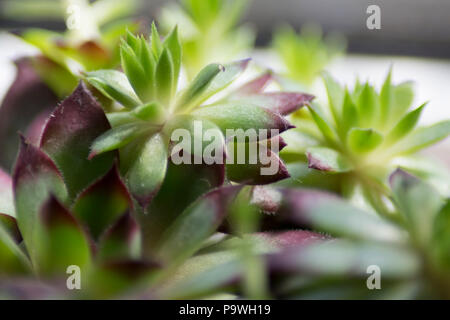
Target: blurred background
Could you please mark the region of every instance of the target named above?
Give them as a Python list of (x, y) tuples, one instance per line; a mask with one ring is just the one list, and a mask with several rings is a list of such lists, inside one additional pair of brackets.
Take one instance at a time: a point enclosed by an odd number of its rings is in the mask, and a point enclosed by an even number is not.
[[(450, 0), (444, 0), (275, 0), (253, 0), (242, 22), (252, 25), (257, 32), (256, 44), (259, 49), (271, 43), (273, 31), (280, 25), (289, 24), (298, 31), (303, 24), (314, 23), (320, 26), (325, 33), (338, 33), (343, 35), (347, 40), (349, 54), (335, 60), (327, 69), (344, 83), (352, 83), (357, 76), (362, 80), (370, 80), (380, 84), (392, 65), (394, 71), (393, 80), (397, 82), (411, 80), (416, 83), (416, 104), (430, 101), (427, 112), (423, 114), (423, 123), (429, 123), (450, 117), (450, 89)], [(53, 30), (64, 30), (65, 24), (59, 0), (0, 0), (0, 30), (18, 32), (30, 27), (47, 28)], [(14, 67), (10, 65), (11, 58), (20, 55), (23, 51), (34, 50), (16, 42), (3, 34), (0, 40), (0, 63), (4, 74), (0, 83), (0, 98), (4, 95), (10, 82), (14, 77)], [(133, 15), (149, 20), (158, 16), (161, 7), (171, 1), (165, 0), (142, 0), (140, 9)], [(366, 21), (369, 16), (366, 12), (369, 5), (378, 5), (381, 10), (381, 30), (369, 30), (366, 25)], [(254, 54), (254, 58), (263, 59), (265, 64), (272, 65), (277, 63), (265, 55)]]

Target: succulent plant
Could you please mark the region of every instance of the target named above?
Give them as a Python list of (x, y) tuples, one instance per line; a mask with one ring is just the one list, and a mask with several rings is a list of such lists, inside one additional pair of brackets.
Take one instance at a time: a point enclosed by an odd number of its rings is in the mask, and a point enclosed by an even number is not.
[(446, 170), (429, 164), (417, 156), (416, 152), (447, 137), (450, 133), (450, 120), (445, 120), (430, 126), (417, 128), (418, 121), (426, 103), (411, 111), (413, 93), (410, 82), (395, 85), (391, 83), (390, 71), (380, 91), (377, 91), (370, 83), (363, 84), (357, 83), (353, 90), (345, 89), (328, 74), (324, 74), (324, 81), (328, 94), (329, 102), (327, 108), (317, 104), (310, 104), (308, 111), (300, 110), (294, 117), (292, 122), (300, 124), (292, 135), (285, 137), (289, 145), (284, 151), (286, 160), (297, 163), (294, 176), (302, 180), (305, 185), (318, 186), (336, 191), (349, 198), (361, 200), (361, 196), (380, 212), (389, 213), (387, 201), (390, 194), (387, 184), (387, 176), (398, 167), (413, 172), (436, 185), (442, 194), (448, 194), (448, 182)]
[(179, 4), (170, 4), (163, 8), (160, 16), (160, 20), (163, 28), (167, 31), (171, 30), (175, 25), (179, 26), (181, 40), (183, 48), (183, 66), (185, 67), (188, 79), (193, 79), (202, 68), (207, 64), (217, 62), (228, 62), (232, 60), (243, 58), (247, 55), (246, 51), (252, 47), (254, 39), (253, 31), (249, 27), (237, 25), (249, 4), (250, 0), (214, 0), (210, 1), (196, 0), (181, 0)]
[[(207, 183), (210, 190), (184, 207), (181, 214), (173, 216), (173, 212), (164, 212), (166, 216), (153, 216), (152, 221), (144, 220), (119, 172), (116, 152), (103, 153), (88, 161), (91, 145), (98, 136), (111, 128), (101, 107), (82, 82), (74, 93), (60, 104), (48, 119), (37, 146), (30, 144), (22, 136), (20, 150), (12, 177), (0, 170), (0, 295), (4, 298), (104, 298), (140, 295), (147, 297), (170, 297), (168, 291), (161, 291), (160, 286), (166, 286), (182, 266), (192, 263), (190, 257), (217, 241), (209, 240), (226, 218), (241, 186), (216, 187)], [(186, 188), (186, 179), (192, 179), (199, 170), (190, 165), (188, 170), (176, 167), (170, 181), (164, 186), (171, 192), (176, 191), (173, 185), (183, 184), (179, 191)], [(69, 290), (66, 284), (69, 276), (66, 272), (73, 266), (80, 268), (81, 290)], [(161, 231), (158, 241), (149, 252), (144, 242), (149, 232), (155, 228)], [(177, 198), (178, 206), (185, 205), (186, 198), (193, 198), (193, 192), (186, 191)], [(193, 184), (194, 193), (200, 193), (199, 187)], [(173, 193), (165, 200), (174, 203)], [(218, 172), (211, 168), (209, 174)], [(213, 176), (210, 181), (221, 179)], [(213, 265), (221, 264), (220, 258)], [(161, 229), (166, 222), (169, 227)], [(171, 221), (163, 220), (171, 216)], [(176, 175), (181, 171), (184, 175)]]
[[(267, 257), (268, 270), (271, 274), (273, 293), (279, 298), (314, 299), (415, 299), (448, 298), (449, 290), (448, 222), (450, 211), (449, 198), (442, 197), (432, 186), (413, 176), (399, 169), (389, 177), (394, 207), (395, 223), (391, 220), (360, 209), (337, 197), (333, 194), (315, 190), (301, 189), (277, 189), (272, 191), (280, 196), (276, 201), (278, 206), (273, 223), (288, 223), (297, 227), (310, 228), (328, 235), (313, 243), (292, 247)], [(379, 277), (376, 281), (370, 278), (376, 271)]]
[(273, 38), (272, 49), (276, 52), (282, 63), (284, 71), (283, 75), (286, 77), (283, 84), (291, 86), (299, 85), (304, 88), (310, 88), (319, 77), (321, 73), (330, 62), (337, 57), (345, 52), (346, 42), (341, 36), (331, 34), (324, 38), (320, 27), (312, 25), (307, 25), (302, 28), (298, 35), (290, 26), (285, 26), (278, 29), (275, 33)]

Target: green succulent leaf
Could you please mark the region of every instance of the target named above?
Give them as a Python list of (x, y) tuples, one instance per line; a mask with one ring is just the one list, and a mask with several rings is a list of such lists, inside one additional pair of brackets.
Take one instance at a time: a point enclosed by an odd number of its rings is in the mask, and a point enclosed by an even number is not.
[(431, 239), (435, 218), (443, 204), (443, 200), (437, 191), (426, 183), (407, 173), (401, 170), (398, 170), (390, 176), (390, 182), (395, 202), (401, 213), (405, 219), (409, 230), (412, 236), (421, 244), (427, 245)]
[(198, 100), (201, 99), (202, 95), (207, 89), (215, 77), (222, 71), (224, 71), (224, 67), (219, 64), (210, 64), (200, 71), (199, 73), (186, 90), (180, 99), (178, 106), (179, 109), (187, 109)]
[(161, 134), (158, 133), (153, 135), (148, 135), (136, 140), (128, 145), (120, 151), (121, 163), (121, 171), (125, 178), (126, 183), (131, 193), (141, 206), (146, 208), (159, 189), (164, 179), (166, 173), (168, 158), (167, 144)]
[(358, 112), (360, 121), (363, 126), (369, 126), (373, 125), (374, 121), (377, 117), (377, 112), (379, 108), (378, 103), (378, 98), (377, 94), (372, 86), (367, 82), (363, 88), (359, 96), (357, 104), (358, 106)]
[(340, 123), (340, 116), (342, 113), (342, 105), (344, 100), (345, 94), (344, 90), (341, 86), (329, 73), (323, 71), (322, 76), (327, 91), (328, 99), (329, 103), (335, 123)]
[(343, 132), (347, 132), (350, 128), (357, 126), (359, 118), (358, 111), (358, 110), (352, 99), (351, 95), (348, 90), (346, 90), (344, 99), (343, 103), (342, 114), (343, 112), (342, 119), (342, 124), (339, 126), (344, 128)]
[(347, 133), (347, 142), (349, 147), (353, 152), (358, 153), (366, 153), (371, 151), (380, 146), (383, 141), (383, 137), (381, 133), (373, 129), (353, 128)]
[(51, 194), (55, 195), (63, 202), (67, 200), (67, 191), (61, 175), (53, 162), (44, 152), (29, 144), (28, 145), (22, 137), (19, 155), (15, 167), (13, 177), (13, 184), (15, 199), (16, 214), (18, 225), (23, 236), (26, 247), (33, 263), (38, 263), (38, 250), (41, 245), (39, 232), (41, 227), (39, 219), (39, 211), (41, 207), (48, 199)]
[(163, 44), (168, 50), (170, 52), (173, 64), (174, 74), (174, 81), (172, 85), (175, 91), (178, 85), (178, 81), (180, 72), (182, 55), (182, 50), (180, 40), (178, 34), (178, 27), (176, 26), (172, 31), (166, 38), (163, 43)]
[(92, 159), (98, 156), (107, 152), (121, 148), (128, 144), (134, 140), (146, 131), (150, 130), (146, 124), (140, 123), (128, 123), (116, 127), (109, 130), (104, 133), (95, 139), (91, 146), (89, 155), (88, 159)]
[(410, 112), (402, 118), (390, 132), (387, 137), (387, 142), (391, 144), (398, 141), (410, 133), (415, 127), (419, 120), (421, 114), (423, 110), (427, 103), (426, 103), (418, 108)]
[(98, 259), (105, 261), (114, 261), (131, 259), (138, 259), (140, 252), (140, 237), (139, 226), (129, 212), (127, 212), (121, 216), (103, 236), (100, 243), (99, 248)]
[(450, 236), (448, 231), (450, 226), (450, 201), (448, 198), (444, 205), (436, 217), (433, 228), (433, 241), (431, 246), (433, 254), (437, 257), (437, 261), (438, 261), (441, 267), (447, 269), (450, 264)]
[(95, 240), (98, 240), (99, 238), (118, 217), (132, 207), (132, 203), (131, 196), (121, 179), (118, 170), (115, 165), (107, 174), (84, 191), (76, 200), (72, 210), (77, 219), (90, 233)]
[(157, 29), (155, 22), (152, 22), (151, 31), (151, 41), (152, 51), (154, 55), (155, 60), (158, 61), (162, 53), (163, 49), (163, 47), (160, 36)]
[(312, 147), (307, 149), (308, 167), (313, 169), (335, 173), (347, 172), (352, 170), (352, 166), (347, 159), (343, 157), (340, 153), (332, 149), (323, 147)]
[(20, 248), (14, 239), (0, 222), (0, 276), (10, 276), (14, 274), (20, 274), (28, 272), (32, 269), (29, 261), (25, 254)]
[[(202, 107), (197, 109), (193, 112), (194, 115), (212, 121), (221, 128), (225, 135), (227, 129), (234, 130), (242, 129), (246, 131), (249, 129), (259, 130), (260, 129), (277, 129), (280, 133), (292, 128), (292, 125), (280, 115), (264, 108), (261, 108), (255, 105), (249, 104), (244, 105), (237, 102), (229, 102), (231, 103), (220, 104)], [(272, 132), (268, 132), (269, 136)]]
[(223, 66), (224, 71), (219, 73), (213, 80), (205, 91), (202, 95), (202, 99), (197, 103), (199, 104), (205, 101), (213, 95), (229, 86), (234, 80), (238, 78), (239, 75), (243, 73), (246, 69), (251, 59), (246, 59), (244, 60), (236, 61)]
[(349, 204), (332, 194), (319, 191), (292, 189), (283, 189), (282, 192), (283, 197), (282, 204), (277, 214), (285, 219), (301, 226), (307, 226), (315, 230), (327, 233), (336, 237), (343, 237), (356, 240), (362, 240), (386, 242), (405, 242), (401, 229), (375, 215), (368, 213)]
[(228, 207), (241, 188), (240, 186), (231, 186), (217, 189), (210, 192), (195, 202), (189, 207), (176, 219), (163, 236), (161, 242), (158, 252), (158, 256), (164, 261), (172, 263), (180, 262), (191, 255), (200, 248), (203, 242), (214, 233), (228, 213)]
[(16, 243), (19, 244), (23, 239), (18, 226), (17, 221), (14, 217), (11, 216), (6, 214), (0, 213), (0, 224)]
[(341, 240), (337, 240), (324, 243), (313, 244), (305, 247), (299, 247), (292, 250), (269, 256), (269, 268), (274, 272), (282, 273), (291, 272), (297, 272), (298, 274), (309, 275), (336, 276), (357, 276), (367, 278), (367, 267), (374, 265), (378, 266), (383, 271), (383, 277), (398, 279), (407, 279), (415, 276), (420, 269), (420, 261), (416, 255), (410, 250), (403, 247), (395, 246), (390, 246), (374, 243), (357, 243)]
[(65, 275), (68, 267), (74, 265), (80, 267), (82, 273), (87, 272), (91, 262), (91, 251), (88, 239), (70, 212), (62, 206), (56, 198), (52, 196), (42, 207), (40, 213), (40, 217), (43, 227), (41, 239), (43, 246), (39, 256), (40, 260), (41, 272), (46, 274)]
[[(123, 42), (120, 47), (121, 61), (124, 71), (128, 80), (141, 101), (145, 101), (151, 97), (153, 92), (152, 91), (151, 83), (148, 81), (147, 70), (144, 70), (141, 64), (141, 62), (138, 56), (136, 56), (135, 52), (139, 52), (136, 48), (134, 52), (132, 47), (128, 43)], [(139, 44), (140, 45), (139, 39), (137, 40)]]
[(309, 106), (309, 109), (311, 113), (313, 119), (322, 134), (329, 143), (334, 143), (336, 142), (338, 138), (336, 133), (333, 127), (328, 122), (320, 113), (317, 109), (317, 107), (313, 105), (314, 106)]
[(423, 127), (419, 128), (403, 139), (396, 144), (392, 148), (392, 152), (399, 154), (406, 154), (415, 152), (439, 141), (442, 140), (450, 135), (450, 120), (445, 120), (432, 125), (427, 127)]
[(410, 107), (414, 99), (414, 95), (413, 84), (412, 82), (405, 82), (392, 87), (393, 93), (393, 100), (389, 120), (395, 123), (399, 119), (403, 116)]
[(110, 153), (99, 156), (92, 160), (88, 160), (91, 145), (97, 137), (110, 129), (108, 121), (103, 111), (95, 99), (81, 81), (80, 84), (70, 97), (64, 100), (61, 105), (57, 107), (46, 124), (42, 134), (40, 146), (52, 159), (61, 171), (68, 188), (69, 194), (72, 200), (84, 189), (108, 172), (112, 166), (114, 161), (114, 154)]
[(100, 70), (86, 73), (85, 77), (88, 82), (103, 94), (107, 97), (120, 103), (125, 107), (129, 108), (133, 108), (141, 104), (141, 102), (134, 92), (132, 87), (129, 82), (125, 74), (119, 71), (113, 70)]
[(170, 53), (168, 49), (164, 48), (159, 59), (156, 67), (155, 76), (156, 91), (159, 99), (163, 104), (168, 105), (172, 96), (173, 92), (176, 89), (173, 87), (175, 74), (173, 61)]

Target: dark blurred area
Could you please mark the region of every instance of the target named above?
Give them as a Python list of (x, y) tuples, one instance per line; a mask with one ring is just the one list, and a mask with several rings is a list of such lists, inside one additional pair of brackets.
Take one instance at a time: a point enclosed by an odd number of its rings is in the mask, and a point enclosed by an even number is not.
[[(450, 0), (274, 0), (253, 0), (245, 20), (256, 27), (258, 31), (257, 45), (261, 46), (270, 43), (272, 30), (279, 25), (288, 23), (297, 28), (306, 23), (316, 23), (322, 26), (325, 32), (339, 32), (347, 37), (349, 44), (349, 51), (355, 53), (365, 53), (450, 58)], [(0, 28), (9, 30), (18, 31), (28, 27), (43, 27), (56, 30), (64, 29), (64, 22), (53, 19), (27, 21), (5, 17), (3, 9), (0, 16)], [(378, 5), (381, 9), (381, 30), (369, 30), (366, 26), (366, 21), (369, 15), (366, 11), (369, 5)], [(169, 0), (149, 0), (143, 1), (143, 7), (138, 14), (147, 18), (155, 18), (161, 5), (165, 4)], [(0, 0), (0, 4), (6, 0)]]

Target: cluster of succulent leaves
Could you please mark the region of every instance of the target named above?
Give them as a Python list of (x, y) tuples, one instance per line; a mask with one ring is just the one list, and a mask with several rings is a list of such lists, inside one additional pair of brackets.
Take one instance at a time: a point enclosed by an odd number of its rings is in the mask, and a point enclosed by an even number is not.
[[(36, 30), (24, 34), (40, 48), (46, 58), (34, 61), (37, 69), (56, 65), (67, 72), (72, 82), (66, 86), (63, 73), (46, 71), (41, 75), (55, 77), (46, 83), (63, 86), (52, 90), (64, 95), (76, 85), (78, 76), (69, 65), (73, 59), (81, 65), (81, 80), (73, 93), (20, 140), (20, 150), (11, 177), (0, 169), (0, 298), (41, 298), (45, 297), (92, 298), (128, 297), (137, 298), (393, 298), (450, 297), (448, 244), (449, 224), (448, 180), (444, 172), (417, 158), (415, 152), (450, 135), (449, 120), (428, 127), (416, 128), (424, 105), (410, 111), (413, 95), (410, 82), (393, 86), (390, 73), (379, 92), (370, 83), (357, 83), (352, 90), (343, 87), (327, 73), (323, 75), (329, 99), (327, 107), (312, 102), (313, 96), (296, 92), (268, 92), (265, 87), (275, 80), (289, 89), (288, 82), (268, 71), (237, 88), (232, 83), (243, 74), (250, 60), (226, 61), (252, 42), (248, 30), (236, 27), (247, 1), (185, 0), (182, 4), (164, 9), (161, 16), (169, 35), (162, 40), (154, 23), (149, 38), (128, 32), (122, 23), (107, 36), (87, 42), (89, 54), (80, 56), (84, 42), (69, 32), (64, 36)], [(306, 31), (299, 37), (286, 28), (275, 35), (274, 46), (289, 71), (285, 76), (308, 88), (331, 58), (343, 49), (337, 43), (322, 41), (320, 34)], [(280, 166), (277, 175), (261, 176), (262, 164), (196, 163), (211, 146), (225, 158), (242, 143), (248, 153), (248, 141), (226, 140), (226, 129), (277, 129), (282, 135), (268, 137), (269, 145), (277, 143), (282, 150), (281, 158), (259, 140), (258, 144)], [(186, 129), (194, 139), (200, 139), (200, 149), (184, 149), (180, 156), (191, 158), (193, 164), (174, 164), (171, 158), (179, 152), (171, 138), (175, 129)], [(82, 291), (66, 290), (67, 266), (81, 266)], [(376, 265), (382, 270), (382, 290), (367, 290), (367, 268)], [(217, 138), (205, 143), (195, 130), (196, 121)], [(99, 0), (85, 8), (108, 3), (120, 5), (117, 1)], [(100, 47), (113, 54), (97, 59)], [(356, 206), (339, 198), (338, 194), (353, 200)], [(183, 83), (182, 69), (186, 69), (188, 82)], [(284, 118), (290, 114), (295, 128)], [(20, 96), (20, 87), (9, 90)], [(5, 140), (0, 130), (0, 147)]]
[(249, 28), (245, 26), (238, 26), (239, 21), (249, 4), (250, 0), (212, 0), (208, 1), (196, 0), (181, 0), (179, 4), (170, 4), (163, 8), (160, 15), (161, 26), (168, 32), (174, 25), (178, 25), (183, 46), (183, 63), (186, 69), (187, 77), (191, 79), (207, 64), (220, 61), (225, 62), (229, 61), (230, 59), (243, 58), (242, 54), (252, 48), (254, 39), (253, 31)]
[[(338, 56), (344, 53), (346, 45), (344, 39), (337, 35), (329, 35), (323, 38), (321, 29), (313, 25), (307, 25), (302, 28), (298, 35), (290, 26), (285, 26), (278, 29), (275, 33), (273, 39), (273, 48), (283, 65), (284, 71), (283, 75), (287, 78), (283, 82), (287, 85), (293, 86), (294, 85), (309, 89), (314, 83), (328, 64)], [(288, 81), (293, 79), (293, 83)]]
[(396, 85), (391, 83), (391, 73), (390, 71), (381, 89), (377, 91), (370, 83), (357, 83), (352, 90), (343, 87), (327, 73), (322, 74), (327, 91), (329, 103), (325, 106), (313, 103), (305, 110), (301, 110), (294, 115), (293, 123), (298, 125), (297, 131), (285, 138), (290, 146), (284, 150), (286, 160), (292, 163), (297, 173), (293, 175), (303, 180), (304, 185), (325, 187), (320, 182), (326, 180), (327, 188), (340, 193), (346, 197), (358, 199), (362, 195), (365, 201), (382, 213), (389, 214), (389, 208), (386, 201), (390, 194), (387, 184), (387, 176), (397, 168), (405, 169), (435, 184), (441, 193), (448, 195), (448, 183), (446, 170), (422, 160), (414, 153), (449, 136), (450, 132), (450, 120), (445, 120), (427, 127), (417, 127), (421, 114), (426, 107), (426, 103), (416, 108), (411, 108), (413, 97), (412, 83), (407, 82)]

